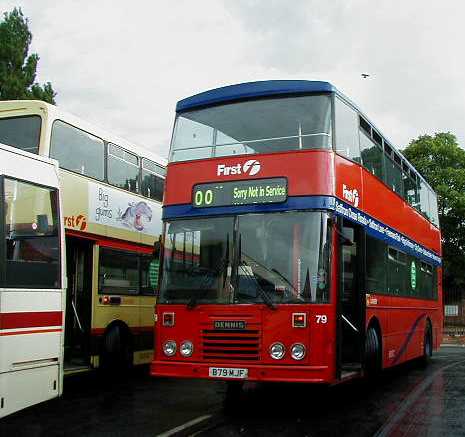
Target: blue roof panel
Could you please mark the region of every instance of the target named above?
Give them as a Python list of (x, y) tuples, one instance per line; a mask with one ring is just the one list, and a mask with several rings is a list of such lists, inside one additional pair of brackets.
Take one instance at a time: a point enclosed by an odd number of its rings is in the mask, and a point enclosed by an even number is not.
[(272, 80), (268, 81), (261, 81), (244, 83), (227, 86), (203, 92), (179, 101), (176, 107), (176, 112), (181, 112), (199, 107), (215, 104), (265, 96), (305, 94), (309, 93), (336, 92), (336, 88), (328, 82), (299, 80)]

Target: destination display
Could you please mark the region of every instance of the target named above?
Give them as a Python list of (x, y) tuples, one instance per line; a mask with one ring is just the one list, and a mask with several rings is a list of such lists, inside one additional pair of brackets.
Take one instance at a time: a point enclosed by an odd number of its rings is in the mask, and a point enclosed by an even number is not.
[(279, 203), (287, 200), (287, 178), (270, 178), (264, 179), (201, 184), (194, 186), (193, 195), (193, 206), (198, 208), (237, 205), (242, 205), (262, 203)]

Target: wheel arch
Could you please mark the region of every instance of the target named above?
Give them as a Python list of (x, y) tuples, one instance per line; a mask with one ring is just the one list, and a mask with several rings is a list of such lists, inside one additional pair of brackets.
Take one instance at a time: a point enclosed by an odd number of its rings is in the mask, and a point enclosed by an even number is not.
[[(130, 328), (127, 323), (120, 319), (114, 319), (107, 325), (104, 331), (100, 345), (100, 349), (99, 353), (102, 361), (105, 361), (109, 354), (117, 353), (120, 349), (120, 345), (126, 343), (132, 356), (134, 349), (134, 339), (133, 334)], [(111, 333), (114, 332), (115, 328), (119, 329), (118, 330), (118, 334), (120, 337), (120, 342), (116, 344), (109, 338)]]
[(126, 338), (126, 339), (130, 341), (131, 347), (133, 344), (133, 333), (127, 323), (120, 319), (114, 319), (107, 325), (104, 331), (103, 336), (104, 337), (115, 327), (119, 327), (124, 334)]

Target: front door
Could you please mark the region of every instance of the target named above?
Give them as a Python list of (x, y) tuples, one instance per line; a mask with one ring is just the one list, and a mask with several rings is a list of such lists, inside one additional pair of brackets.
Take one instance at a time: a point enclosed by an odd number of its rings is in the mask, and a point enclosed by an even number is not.
[(363, 228), (347, 220), (341, 220), (339, 244), (340, 274), (340, 287), (338, 307), (339, 341), (339, 369), (341, 378), (348, 373), (361, 371), (361, 368), (364, 340), (365, 302), (363, 284), (364, 233)]
[(67, 265), (68, 285), (66, 311), (65, 336), (65, 367), (68, 369), (83, 366), (88, 366), (90, 362), (89, 346), (91, 317), (92, 275), (92, 243), (85, 240), (71, 237), (66, 237), (67, 255)]

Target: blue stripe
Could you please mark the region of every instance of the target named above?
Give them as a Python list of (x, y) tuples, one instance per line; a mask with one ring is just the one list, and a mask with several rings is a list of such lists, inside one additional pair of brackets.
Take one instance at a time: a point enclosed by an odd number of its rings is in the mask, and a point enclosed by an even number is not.
[(416, 329), (421, 321), (422, 319), (426, 317), (426, 313), (423, 313), (416, 319), (411, 328), (404, 342), (397, 353), (392, 362), (392, 364), (397, 364), (401, 357), (405, 352), (407, 349), (408, 345), (412, 339)]
[(332, 196), (294, 196), (288, 198), (286, 202), (280, 203), (266, 203), (247, 205), (240, 205), (204, 208), (196, 208), (189, 204), (176, 205), (163, 207), (163, 220), (167, 220), (179, 218), (201, 217), (221, 215), (232, 215), (252, 213), (263, 213), (280, 212), (292, 210), (311, 210), (320, 209), (333, 211), (337, 214), (364, 227), (368, 235), (381, 240), (392, 246), (397, 248), (413, 256), (436, 266), (441, 265), (441, 258), (435, 253), (392, 228), (366, 214), (360, 210)]
[(231, 215), (251, 213), (257, 213), (280, 212), (288, 210), (325, 209), (329, 209), (334, 210), (335, 204), (335, 198), (328, 196), (296, 196), (292, 197), (288, 197), (287, 201), (282, 203), (265, 203), (245, 205), (224, 206), (220, 207), (200, 208), (193, 207), (191, 204), (187, 204), (163, 207), (163, 212), (162, 216), (163, 220), (176, 218), (195, 217), (218, 215)]
[(436, 266), (441, 265), (441, 259), (437, 254), (404, 235), (387, 225), (377, 220), (339, 199), (335, 199), (335, 213), (347, 219), (364, 227), (368, 235), (386, 242), (387, 244), (413, 256)]
[(336, 92), (336, 88), (327, 82), (299, 80), (271, 80), (269, 81), (261, 81), (237, 84), (223, 87), (206, 91), (178, 101), (176, 108), (177, 113), (204, 106), (253, 98), (277, 95), (288, 95), (329, 92)]

